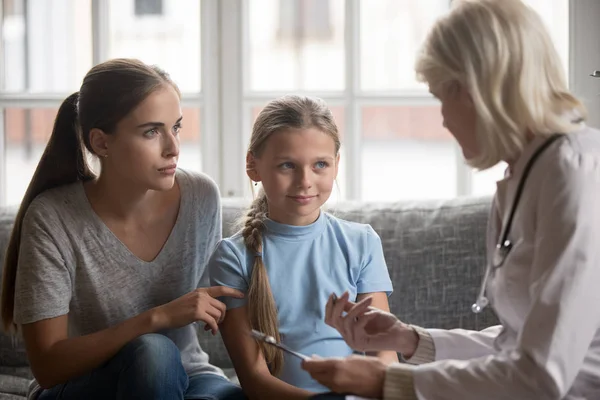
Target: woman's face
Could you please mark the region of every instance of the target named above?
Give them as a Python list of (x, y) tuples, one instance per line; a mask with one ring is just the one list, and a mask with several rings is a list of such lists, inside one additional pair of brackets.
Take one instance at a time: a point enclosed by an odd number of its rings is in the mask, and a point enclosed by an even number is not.
[(450, 131), (452, 135), (457, 141), (461, 148), (465, 159), (469, 160), (479, 155), (479, 149), (476, 138), (476, 111), (471, 97), (465, 87), (456, 83), (439, 88), (430, 88), (430, 92), (441, 101), (441, 111), (443, 119), (443, 126)]
[(126, 182), (129, 187), (137, 187), (153, 190), (168, 190), (173, 186), (175, 173), (179, 155), (179, 133), (181, 128), (182, 116), (179, 96), (172, 86), (166, 85), (152, 93), (145, 99), (130, 113), (118, 123), (114, 134), (104, 135), (107, 158), (102, 158), (103, 165), (101, 173), (108, 174), (122, 182)]

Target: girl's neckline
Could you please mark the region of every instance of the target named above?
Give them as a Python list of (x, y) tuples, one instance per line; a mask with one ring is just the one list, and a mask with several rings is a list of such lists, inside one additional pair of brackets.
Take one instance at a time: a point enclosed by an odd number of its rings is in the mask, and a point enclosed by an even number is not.
[(303, 239), (308, 238), (320, 233), (324, 229), (326, 222), (325, 212), (321, 211), (318, 218), (312, 223), (308, 225), (300, 226), (279, 223), (268, 218), (264, 222), (266, 229), (265, 233), (279, 237), (290, 239)]

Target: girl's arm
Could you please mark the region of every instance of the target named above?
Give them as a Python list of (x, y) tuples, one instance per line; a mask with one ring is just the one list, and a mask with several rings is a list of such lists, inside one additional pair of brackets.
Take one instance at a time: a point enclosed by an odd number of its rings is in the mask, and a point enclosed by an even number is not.
[(221, 334), (245, 394), (252, 400), (256, 399), (275, 400), (283, 399), (298, 400), (306, 399), (315, 394), (291, 385), (271, 375), (265, 360), (256, 341), (249, 334), (251, 330), (246, 306), (236, 308), (227, 310), (226, 316), (221, 326)]
[[(372, 293), (362, 293), (357, 295), (357, 302), (367, 297), (372, 297), (372, 307), (380, 309), (387, 312), (391, 312), (390, 311), (387, 295), (385, 292), (376, 292)], [(389, 364), (394, 363), (399, 361), (396, 351), (380, 351), (382, 352), (370, 353), (366, 353), (369, 355), (375, 356), (381, 359), (385, 364)]]

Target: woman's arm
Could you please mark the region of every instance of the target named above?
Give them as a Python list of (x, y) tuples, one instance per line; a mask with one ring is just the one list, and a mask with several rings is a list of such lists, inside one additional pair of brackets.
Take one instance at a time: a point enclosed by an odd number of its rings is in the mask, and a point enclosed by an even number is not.
[(248, 319), (246, 306), (233, 309), (229, 309), (221, 326), (221, 333), (223, 340), (233, 364), (245, 394), (251, 399), (270, 400), (288, 399), (293, 400), (301, 400), (306, 399), (315, 394), (308, 391), (290, 385), (271, 375), (265, 360), (257, 343), (250, 335), (251, 328)]
[(171, 328), (178, 328), (199, 320), (205, 321), (215, 335), (218, 329), (218, 324), (225, 312), (225, 305), (213, 297), (223, 296), (243, 297), (242, 293), (233, 289), (222, 287), (211, 287), (193, 291), (169, 303), (152, 309), (112, 327), (84, 336), (68, 338), (68, 314), (22, 325), (23, 336), (32, 371), (39, 384), (44, 388), (49, 388), (89, 372), (111, 358), (127, 343), (141, 335)]
[(22, 330), (28, 357), (33, 374), (42, 388), (49, 388), (89, 372), (111, 358), (128, 342), (145, 333), (153, 332), (153, 317), (151, 312), (147, 312), (113, 327), (88, 335), (72, 338), (67, 337), (68, 316), (65, 315), (23, 325)]
[[(374, 293), (366, 293), (358, 294), (357, 299), (359, 301), (367, 297), (371, 297), (372, 299), (371, 306), (382, 310), (388, 312), (390, 311), (388, 301), (387, 294), (383, 292), (376, 292)], [(381, 351), (379, 352), (370, 352), (366, 354), (370, 355), (375, 356), (379, 358), (386, 364), (390, 364), (398, 361), (398, 357), (396, 351)]]

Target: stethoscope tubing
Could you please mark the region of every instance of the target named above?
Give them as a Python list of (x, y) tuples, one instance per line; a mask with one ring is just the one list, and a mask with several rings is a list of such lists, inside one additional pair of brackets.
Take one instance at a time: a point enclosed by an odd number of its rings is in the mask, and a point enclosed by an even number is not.
[(512, 243), (508, 238), (514, 217), (524, 189), (526, 181), (532, 167), (539, 156), (553, 143), (558, 139), (564, 136), (564, 134), (553, 134), (538, 148), (529, 160), (525, 167), (523, 174), (519, 182), (515, 196), (509, 213), (508, 218), (501, 231), (502, 233), (492, 256), (492, 260), (488, 260), (483, 278), (476, 301), (471, 307), (472, 312), (479, 313), (490, 303), (485, 294), (488, 281), (490, 277), (492, 270), (496, 270), (503, 265), (512, 247)]

